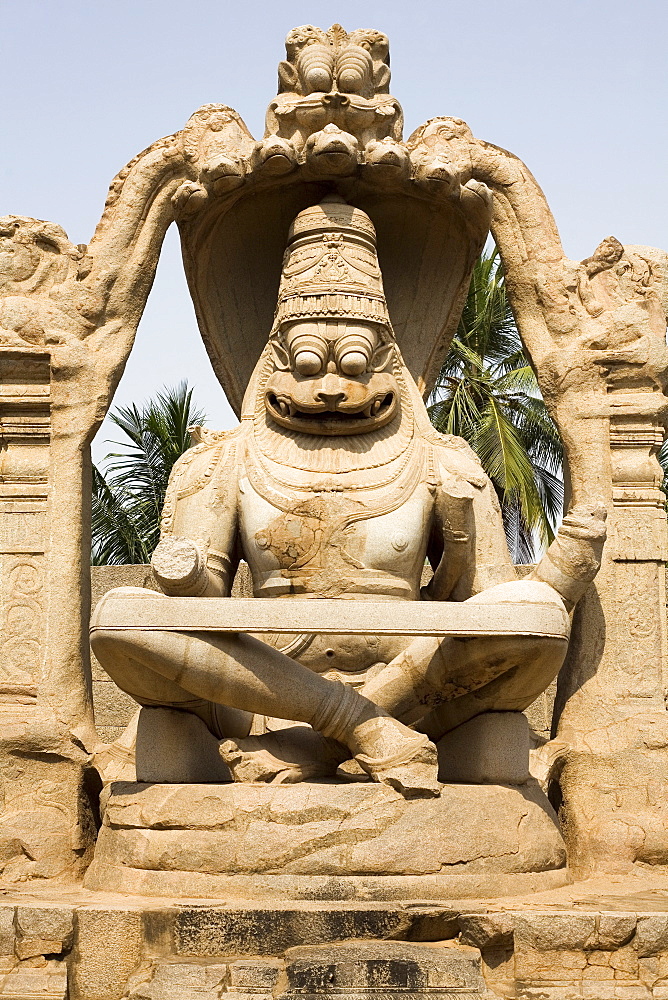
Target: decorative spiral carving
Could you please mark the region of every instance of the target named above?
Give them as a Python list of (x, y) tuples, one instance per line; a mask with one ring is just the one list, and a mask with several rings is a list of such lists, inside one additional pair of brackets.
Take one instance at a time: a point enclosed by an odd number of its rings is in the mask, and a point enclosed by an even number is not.
[(327, 93), (332, 89), (334, 70), (334, 54), (329, 46), (314, 41), (307, 45), (300, 51), (297, 62), (298, 69), (303, 83), (304, 93), (320, 92)]
[(337, 84), (340, 91), (346, 93), (356, 93), (360, 94), (370, 89), (373, 75), (373, 64), (370, 52), (358, 45), (348, 45), (339, 51), (337, 62)]

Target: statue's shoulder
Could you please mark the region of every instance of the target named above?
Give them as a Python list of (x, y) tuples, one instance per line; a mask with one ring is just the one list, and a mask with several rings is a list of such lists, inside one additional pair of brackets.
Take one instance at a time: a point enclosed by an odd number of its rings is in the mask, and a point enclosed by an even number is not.
[(436, 473), (446, 474), (448, 478), (462, 479), (479, 488), (485, 487), (489, 481), (478, 456), (465, 439), (454, 435), (440, 433), (435, 428), (431, 428), (423, 433), (424, 440), (431, 446)]
[(180, 494), (185, 490), (193, 492), (204, 487), (214, 474), (223, 468), (229, 471), (229, 467), (236, 464), (236, 456), (243, 433), (242, 427), (224, 431), (217, 431), (198, 426), (190, 429), (193, 446), (181, 455), (174, 464), (170, 478), (170, 490), (175, 490)]
[(239, 424), (230, 430), (215, 430), (200, 425), (189, 427), (193, 447), (187, 453), (201, 454), (214, 450), (219, 451), (226, 451), (234, 448), (246, 434), (248, 429), (244, 424)]

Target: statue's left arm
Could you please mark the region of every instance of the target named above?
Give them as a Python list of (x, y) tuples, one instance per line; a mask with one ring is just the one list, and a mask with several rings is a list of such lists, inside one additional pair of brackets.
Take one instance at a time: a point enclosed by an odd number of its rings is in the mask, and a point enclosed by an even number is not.
[(493, 486), (483, 471), (478, 458), (462, 439), (454, 439), (456, 446), (436, 448), (434, 495), (434, 517), (429, 554), (434, 570), (434, 576), (422, 595), (429, 599), (462, 601), (496, 584), (510, 581), (516, 578), (506, 542), (500, 508)]
[(668, 377), (668, 356), (665, 345), (665, 323), (668, 294), (668, 255), (654, 248), (625, 246), (612, 237), (605, 238), (587, 260), (571, 261), (564, 254), (556, 224), (543, 193), (525, 164), (510, 152), (476, 139), (461, 119), (432, 119), (414, 133), (408, 144), (416, 161), (437, 157), (462, 184), (484, 184), (493, 199), (492, 233), (501, 254), (509, 299), (522, 340), (537, 377), (547, 409), (558, 427), (564, 449), (569, 508), (555, 540), (530, 577), (553, 586), (569, 608), (580, 598), (599, 568), (605, 531), (605, 511), (613, 509), (611, 426), (647, 422), (660, 426), (668, 421), (668, 399), (664, 391)]
[[(455, 476), (441, 467), (435, 491), (435, 520), (429, 556), (435, 567), (432, 580), (423, 595), (432, 600), (464, 600), (497, 584), (511, 581), (517, 578), (508, 550), (499, 503), (492, 485), (484, 473), (475, 455), (467, 447), (466, 454), (456, 454), (457, 464), (467, 463), (462, 475)], [(605, 508), (581, 505), (564, 516), (558, 535), (528, 578), (551, 585), (570, 611), (598, 572), (605, 538)]]
[(582, 503), (564, 516), (558, 534), (534, 570), (529, 574), (529, 578), (548, 584), (558, 593), (568, 610), (572, 609), (595, 577), (600, 567), (603, 547), (606, 535), (606, 509), (600, 505), (587, 506)]

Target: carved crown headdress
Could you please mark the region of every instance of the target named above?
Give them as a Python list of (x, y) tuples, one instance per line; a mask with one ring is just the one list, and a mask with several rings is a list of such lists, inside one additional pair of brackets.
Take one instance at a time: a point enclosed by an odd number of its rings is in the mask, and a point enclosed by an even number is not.
[(338, 196), (329, 196), (316, 205), (301, 211), (294, 220), (289, 231), (273, 328), (274, 333), (284, 324), (302, 318), (321, 318), (332, 317), (365, 320), (391, 327), (376, 250), (376, 233), (372, 222), (365, 212), (350, 205)]

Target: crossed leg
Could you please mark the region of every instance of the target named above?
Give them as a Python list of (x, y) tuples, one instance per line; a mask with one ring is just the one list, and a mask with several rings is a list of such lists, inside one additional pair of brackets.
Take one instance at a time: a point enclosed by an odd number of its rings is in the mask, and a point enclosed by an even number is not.
[(259, 640), (247, 635), (104, 629), (104, 598), (95, 613), (91, 643), (99, 662), (122, 689), (144, 704), (165, 704), (193, 711), (199, 715), (213, 711), (201, 703), (229, 706), (234, 711), (227, 721), (238, 730), (248, 732), (249, 712), (308, 723), (318, 734), (343, 744), (373, 779), (389, 784), (406, 794), (438, 794), (436, 750), (426, 737), (411, 730), (369, 700), (342, 683), (324, 678)]
[[(566, 629), (562, 637), (484, 636), (470, 639), (425, 637), (415, 639), (395, 658), (361, 687), (360, 694), (402, 722), (427, 735), (435, 743), (447, 732), (485, 711), (519, 711), (531, 704), (556, 676), (565, 657), (568, 636)], [(346, 756), (345, 748), (334, 746), (317, 732), (299, 731), (299, 747), (294, 745), (296, 730), (286, 730), (281, 733), (231, 740), (224, 746), (225, 758), (234, 773), (241, 777), (243, 772), (264, 767), (267, 780), (286, 770), (290, 761), (289, 781), (308, 778), (311, 762), (320, 761), (321, 773), (333, 773)], [(470, 603), (480, 604), (523, 600), (538, 605), (550, 603), (564, 609), (558, 596), (547, 584), (519, 581), (496, 586), (470, 599)]]
[[(118, 684), (141, 704), (163, 704), (199, 714), (215, 735), (229, 737), (220, 750), (238, 780), (298, 780), (335, 772), (337, 765), (352, 754), (373, 779), (385, 782), (407, 794), (434, 794), (437, 789), (433, 741), (475, 715), (491, 710), (518, 710), (529, 705), (556, 675), (566, 653), (567, 639), (490, 636), (470, 640), (418, 638), (357, 692), (339, 682), (325, 678), (257, 639), (244, 635), (104, 629), (104, 598), (96, 612), (97, 626), (90, 640), (97, 658)], [(310, 725), (260, 737), (247, 737), (252, 712)], [(478, 604), (526, 596), (526, 583), (500, 585), (470, 600)], [(558, 601), (557, 595), (542, 583), (530, 591), (541, 603)]]

